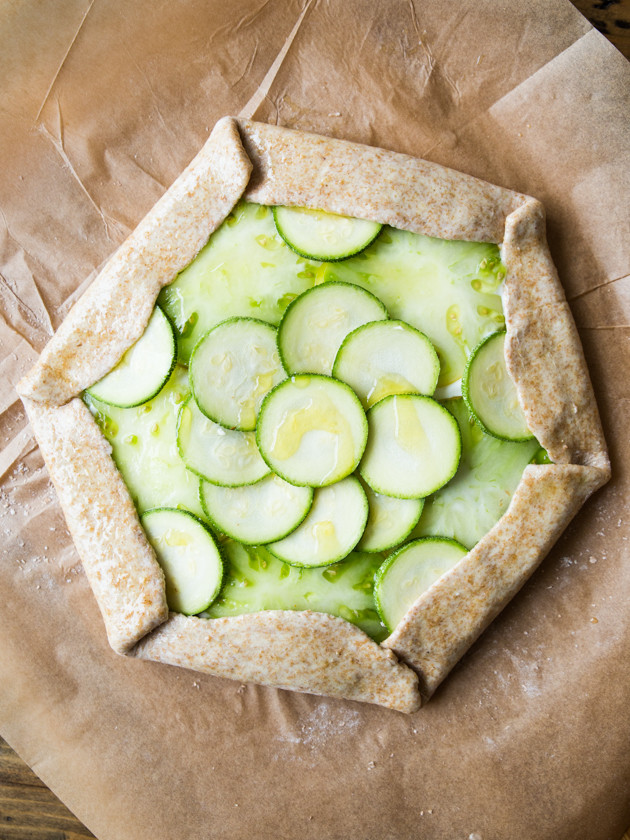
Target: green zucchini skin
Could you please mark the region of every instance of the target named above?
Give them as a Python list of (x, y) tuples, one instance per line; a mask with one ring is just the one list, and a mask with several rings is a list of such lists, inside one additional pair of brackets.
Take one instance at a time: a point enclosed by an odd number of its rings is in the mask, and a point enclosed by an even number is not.
[(405, 542), (418, 523), (424, 506), (424, 499), (400, 499), (375, 493), (364, 480), (360, 479), (368, 500), (369, 508), (368, 520), (362, 537), (357, 546), (357, 550), (373, 553), (388, 552)]
[(386, 397), (374, 405), (367, 413), (369, 427), (368, 442), (360, 467), (360, 476), (377, 493), (403, 499), (423, 498), (434, 493), (450, 481), (456, 473), (461, 457), (462, 440), (458, 424), (452, 414), (433, 398), (416, 394), (397, 394)]
[(400, 393), (416, 393), (432, 396), (436, 389), (440, 371), (440, 362), (434, 346), (424, 333), (400, 320), (371, 321), (358, 327), (346, 336), (338, 350), (332, 369), (332, 375), (351, 386), (366, 409), (387, 396)]
[(501, 440), (486, 434), (471, 416), (463, 399), (459, 397), (445, 400), (441, 404), (456, 418), (462, 438), (462, 454), (457, 472), (451, 481), (425, 500), (424, 508), (418, 524), (411, 534), (412, 538), (434, 535), (450, 536), (470, 549), (489, 531), (507, 509), (524, 470), (540, 446), (535, 439), (524, 443), (515, 443)]
[[(256, 439), (261, 456), (272, 471), (288, 482), (300, 486), (324, 487), (341, 480), (352, 473), (358, 466), (366, 446), (368, 433), (367, 418), (358, 398), (346, 384), (327, 376), (316, 374), (294, 375), (280, 383), (263, 399), (256, 431)], [(308, 438), (309, 433), (321, 435), (318, 444)], [(284, 457), (277, 452), (278, 447), (283, 452), (283, 447), (290, 453)], [(340, 447), (344, 458), (341, 464), (339, 457)]]
[(144, 333), (127, 352), (116, 366), (103, 378), (86, 390), (88, 394), (103, 403), (119, 408), (132, 408), (145, 404), (158, 395), (171, 376), (177, 362), (177, 342), (175, 330), (170, 320), (160, 307), (156, 305)]
[(315, 491), (312, 508), (301, 524), (284, 539), (266, 545), (269, 551), (288, 564), (303, 567), (313, 567), (330, 565), (340, 561), (355, 548), (364, 531), (368, 516), (368, 501), (359, 481), (352, 475), (343, 480)]
[[(226, 487), (237, 487), (253, 483), (260, 480), (270, 473), (270, 469), (260, 456), (255, 440), (255, 432), (243, 432), (236, 430), (228, 430), (208, 418), (202, 413), (191, 393), (182, 404), (177, 414), (176, 439), (177, 451), (187, 470), (211, 483)], [(237, 458), (222, 457), (221, 449), (226, 445), (240, 453)], [(213, 449), (210, 445), (211, 441), (217, 444)], [(204, 435), (206, 439), (205, 447), (203, 441)]]
[(289, 304), (279, 325), (277, 339), (280, 358), (287, 374), (292, 375), (305, 373), (331, 375), (333, 366), (339, 347), (350, 332), (362, 325), (370, 322), (388, 319), (388, 312), (382, 301), (370, 292), (355, 284), (335, 281), (330, 281), (307, 290)]
[(438, 536), (430, 536), (409, 542), (390, 555), (381, 566), (375, 576), (374, 596), (378, 612), (385, 626), (392, 632), (410, 607), (429, 587), (468, 553), (468, 549), (454, 539)]
[[(258, 481), (236, 488), (223, 487), (200, 480), (199, 496), (202, 507), (208, 519), (217, 531), (245, 545), (260, 545), (283, 539), (293, 532), (303, 521), (310, 511), (313, 500), (313, 489), (309, 487), (296, 487), (285, 482), (277, 476), (271, 474)], [(285, 497), (285, 508), (279, 509), (283, 502), (282, 493)]]
[[(504, 343), (507, 334), (505, 330), (499, 330), (485, 337), (473, 350), (467, 362), (462, 379), (462, 395), (472, 416), (484, 432), (498, 439), (511, 442), (523, 442), (531, 440), (534, 436), (528, 428), (524, 414), (519, 404), (516, 388), (509, 376), (505, 362)], [(491, 372), (495, 379), (494, 383), (490, 379), (490, 385), (499, 393), (495, 395), (483, 395), (484, 387), (480, 381), (488, 383)]]
[[(261, 320), (248, 317), (234, 317), (221, 322), (203, 335), (196, 344), (190, 357), (189, 370), (190, 385), (195, 400), (201, 412), (214, 422), (228, 429), (246, 432), (255, 431), (258, 412), (264, 395), (286, 377), (278, 353), (275, 327)], [(236, 391), (230, 385), (229, 379), (237, 386)]]
[[(294, 252), (305, 258), (329, 262), (345, 260), (363, 251), (376, 239), (382, 228), (381, 223), (338, 215), (319, 210), (307, 210), (303, 208), (276, 206), (273, 210), (273, 216), (277, 232)], [(328, 231), (328, 242), (322, 242), (321, 228), (325, 226)], [(340, 241), (339, 245), (332, 243), (330, 239), (336, 237)]]
[(155, 508), (142, 514), (141, 521), (165, 576), (167, 601), (170, 609), (185, 615), (195, 615), (207, 609), (217, 597), (222, 587), (225, 572), (221, 553), (212, 533), (202, 521), (189, 511), (175, 508)]

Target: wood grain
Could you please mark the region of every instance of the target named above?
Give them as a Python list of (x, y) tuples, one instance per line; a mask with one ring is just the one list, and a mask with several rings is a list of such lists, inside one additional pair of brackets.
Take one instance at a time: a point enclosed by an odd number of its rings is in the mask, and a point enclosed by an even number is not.
[[(83, 840), (94, 837), (39, 779), (0, 737), (0, 840)], [(630, 0), (572, 0), (577, 9), (626, 56), (630, 60)], [(630, 829), (619, 839), (630, 840)]]
[(608, 38), (626, 58), (630, 59), (630, 0), (572, 0), (573, 4), (589, 21), (594, 27)]
[(94, 837), (57, 798), (16, 754), (4, 740), (0, 738), (0, 840), (83, 840)]

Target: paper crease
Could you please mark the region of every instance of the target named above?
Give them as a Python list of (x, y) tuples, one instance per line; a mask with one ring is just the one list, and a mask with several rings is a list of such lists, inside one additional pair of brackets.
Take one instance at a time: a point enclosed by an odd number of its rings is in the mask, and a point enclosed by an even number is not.
[[(317, 0), (307, 0), (306, 5), (297, 20), (293, 28), (286, 39), (284, 44), (271, 64), (258, 88), (243, 108), (239, 111), (239, 117), (244, 118), (252, 118), (263, 101), (268, 98), (269, 91), (296, 37), (309, 10)], [(276, 110), (276, 120), (277, 118), (277, 108)]]
[(610, 279), (608, 279), (594, 286), (588, 288), (580, 292), (577, 292), (567, 297), (567, 301), (570, 303), (584, 298), (597, 291), (611, 286), (616, 283), (621, 282), (630, 278), (630, 274), (626, 274)]
[[(487, 114), (491, 114), (493, 110), (512, 97), (522, 88), (531, 84), (533, 79), (539, 74), (547, 71), (559, 58), (575, 48), (578, 44), (586, 38), (591, 37), (594, 32), (600, 37), (603, 37), (593, 29), (581, 35), (568, 46), (540, 66), (525, 79), (500, 96), (486, 107), (483, 114), (477, 114), (456, 127), (456, 131), (461, 134), (470, 126), (480, 121)], [(448, 136), (442, 137), (435, 143), (421, 152), (425, 158), (437, 149), (452, 143), (452, 139)]]
[(34, 122), (36, 127), (42, 112), (49, 98), (55, 84), (81, 31), (94, 4), (95, 0), (90, 0), (89, 4), (69, 44), (59, 65), (52, 79), (37, 113)]
[(55, 138), (46, 125), (42, 123), (38, 126), (38, 130), (42, 136), (50, 142), (87, 199), (102, 220), (107, 238), (112, 244), (117, 240), (110, 235), (110, 223), (118, 227), (118, 223), (113, 220), (108, 219), (83, 182), (72, 163), (64, 148), (63, 125), (63, 119), (59, 100), (56, 98), (58, 116), (59, 120), (59, 139)]

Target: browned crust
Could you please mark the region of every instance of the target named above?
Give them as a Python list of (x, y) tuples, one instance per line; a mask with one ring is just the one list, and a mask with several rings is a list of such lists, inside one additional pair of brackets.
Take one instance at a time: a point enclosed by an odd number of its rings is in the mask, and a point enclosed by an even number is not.
[(61, 405), (97, 381), (116, 365), (124, 353), (143, 333), (161, 288), (171, 282), (179, 272), (189, 264), (240, 198), (248, 181), (252, 165), (242, 149), (235, 122), (228, 117), (218, 122), (204, 147), (113, 256), (73, 308), (43, 352), (35, 366), (18, 385), (18, 393), (34, 400)]
[(30, 422), (61, 504), (69, 529), (80, 555), (88, 579), (104, 619), (109, 641), (114, 650), (123, 654), (146, 634), (168, 617), (163, 573), (148, 542), (127, 488), (111, 458), (111, 450), (87, 408), (80, 399), (74, 399), (62, 407), (51, 407), (24, 398)]
[[(383, 647), (394, 650), (419, 673), (427, 697), (537, 566), (581, 503), (609, 477), (609, 464), (597, 410), (577, 333), (546, 244), (542, 206), (536, 200), (408, 156), (251, 122), (226, 119), (218, 123), (206, 147), (111, 260), (68, 317), (30, 374), (19, 384), (46, 458), (115, 649), (124, 650), (165, 618), (163, 585), (149, 574), (152, 606), (141, 605), (147, 542), (142, 536), (137, 572), (132, 557), (127, 591), (121, 588), (103, 545), (116, 533), (121, 557), (134, 554), (137, 522), (129, 494), (90, 415), (77, 399), (62, 408), (36, 406), (32, 400), (61, 404), (75, 396), (107, 372), (142, 333), (160, 288), (190, 261), (243, 193), (251, 201), (312, 207), (374, 220), (433, 236), (500, 243), (507, 272), (504, 295), (508, 336), (506, 358), (530, 426), (558, 466), (528, 467), (505, 516), (464, 559), (416, 602)], [(173, 616), (138, 645), (133, 654), (225, 676), (303, 691), (360, 699), (410, 711), (413, 706), (409, 668), (374, 656), (375, 643), (351, 624), (322, 614), (273, 612), (210, 621)], [(365, 679), (312, 636), (317, 626), (331, 642), (333, 629), (344, 637), (343, 657), (360, 639)], [(98, 493), (105, 489), (113, 505), (97, 507), (82, 497), (98, 486), (87, 487), (85, 452), (97, 448), (95, 436), (101, 441)], [(60, 432), (70, 410), (80, 415), (88, 443), (69, 444)], [(133, 522), (127, 542), (118, 507)], [(102, 537), (100, 553), (93, 550), (96, 533)], [(390, 681), (403, 692), (392, 700)]]
[(264, 204), (304, 206), (372, 220), (415, 232), (442, 238), (501, 243), (506, 217), (525, 200), (525, 196), (421, 159), (381, 149), (240, 119), (238, 122), (244, 147), (254, 166), (246, 194), (248, 200)]
[(603, 472), (597, 468), (569, 465), (528, 466), (505, 514), (491, 530), (455, 567), (443, 576), (415, 602), (392, 634), (382, 644), (393, 651), (419, 673), (422, 695), (428, 698), (460, 658), (528, 579), (582, 504), (606, 480)]
[(420, 705), (417, 676), (408, 668), (399, 664), (392, 653), (383, 649), (352, 624), (327, 614), (312, 612), (267, 611), (259, 613), (209, 620), (172, 614), (168, 621), (138, 643), (132, 654), (140, 658), (184, 667), (218, 676), (302, 692), (373, 703), (407, 713), (416, 711)]

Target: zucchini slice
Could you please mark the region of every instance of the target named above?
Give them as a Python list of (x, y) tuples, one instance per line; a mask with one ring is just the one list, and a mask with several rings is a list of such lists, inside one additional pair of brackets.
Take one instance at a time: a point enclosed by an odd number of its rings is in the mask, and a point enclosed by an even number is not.
[(454, 540), (441, 537), (426, 537), (409, 543), (388, 557), (378, 571), (375, 578), (374, 596), (378, 612), (389, 631), (393, 631), (408, 610), (423, 592), (467, 554), (468, 549)]
[(175, 366), (177, 353), (175, 334), (172, 324), (160, 308), (156, 306), (141, 337), (124, 355), (117, 365), (104, 377), (87, 390), (89, 394), (104, 403), (123, 408), (134, 407), (145, 403), (157, 395), (169, 378)]
[(261, 402), (268, 391), (286, 377), (278, 353), (276, 342), (276, 329), (268, 323), (256, 319), (235, 317), (222, 322), (202, 336), (192, 352), (189, 369), (191, 389), (198, 406), (208, 418), (229, 429), (244, 431), (254, 431)]
[(369, 292), (353, 284), (334, 282), (328, 282), (309, 289), (293, 301), (288, 307), (278, 329), (278, 346), (283, 365), (289, 374), (310, 373), (331, 374), (334, 361), (340, 346), (347, 335), (361, 325), (369, 322), (388, 319), (388, 314), (382, 302)]
[(312, 505), (313, 491), (311, 487), (297, 487), (272, 474), (255, 483), (246, 486), (232, 488), (217, 486), (204, 481), (200, 481), (200, 501), (208, 519), (222, 533), (247, 545), (259, 545), (281, 539), (289, 534), (304, 520)]
[(446, 400), (443, 404), (457, 420), (462, 438), (462, 454), (457, 472), (451, 481), (426, 500), (418, 525), (411, 534), (412, 538), (436, 535), (453, 538), (470, 549), (495, 525), (507, 508), (524, 470), (540, 446), (536, 440), (516, 443), (498, 439), (485, 433), (472, 417), (463, 399), (459, 398)]
[(195, 615), (208, 608), (219, 593), (223, 578), (223, 564), (220, 552), (210, 532), (197, 518), (187, 511), (176, 509), (163, 508), (148, 511), (142, 515), (141, 521), (165, 576), (167, 600), (170, 610), (188, 615)]
[(319, 282), (338, 281), (353, 283), (368, 289), (384, 303), (391, 318), (402, 320), (420, 330), (429, 337), (439, 353), (441, 364), (439, 387), (444, 387), (461, 379), (469, 353), (487, 333), (506, 328), (500, 291), (505, 274), (497, 245), (438, 239), (388, 227), (383, 230), (374, 246), (357, 256), (341, 262), (325, 263)]
[(232, 487), (250, 484), (259, 480), (270, 473), (270, 469), (261, 457), (257, 446), (254, 432), (244, 432), (227, 429), (206, 417), (199, 409), (194, 399), (190, 395), (180, 408), (177, 423), (177, 449), (187, 469), (214, 484)]
[(461, 455), (461, 434), (456, 420), (444, 407), (430, 397), (419, 395), (393, 395), (385, 398), (371, 408), (367, 413), (369, 428), (368, 442), (360, 468), (361, 476), (375, 492), (400, 498), (421, 498), (433, 493), (448, 482), (455, 475)]
[(364, 533), (357, 546), (357, 550), (373, 553), (389, 550), (401, 544), (406, 539), (417, 524), (424, 506), (424, 499), (401, 499), (376, 493), (362, 480), (362, 485), (367, 497), (369, 505), (369, 514)]
[(507, 370), (504, 349), (506, 331), (497, 331), (482, 340), (473, 351), (467, 363), (462, 380), (462, 395), (473, 417), (485, 432), (499, 439), (517, 442), (529, 440), (535, 436), (529, 430), (522, 408), (519, 403), (516, 387)]
[(295, 207), (276, 206), (273, 211), (274, 219), (277, 231), (287, 244), (296, 252), (305, 258), (326, 261), (342, 260), (358, 253), (371, 244), (381, 230), (382, 225), (377, 222), (334, 214), (326, 211)]
[(418, 393), (432, 396), (436, 388), (440, 371), (440, 362), (436, 351), (429, 339), (424, 334), (400, 320), (373, 321), (360, 326), (346, 336), (337, 353), (331, 375), (349, 384), (361, 400), (365, 408), (369, 408), (381, 399), (392, 394), (409, 393)]
[(353, 475), (333, 485), (315, 490), (312, 507), (303, 522), (289, 536), (277, 542), (270, 543), (267, 547), (278, 558), (292, 565), (310, 567), (327, 565), (340, 561), (353, 550), (363, 533), (368, 515), (368, 504), (366, 496), (358, 480)]
[(357, 397), (347, 385), (329, 377), (318, 375), (300, 375), (292, 377), (276, 386), (265, 398), (260, 411), (256, 434), (260, 454), (272, 471), (292, 484), (319, 487), (337, 482), (354, 471), (360, 460), (366, 445), (368, 429), (366, 416)]
[(139, 513), (160, 507), (181, 507), (201, 517), (203, 513), (198, 497), (198, 478), (186, 467), (176, 447), (178, 410), (189, 394), (187, 370), (177, 364), (171, 376), (155, 398), (139, 407), (121, 408), (105, 404), (86, 394), (84, 399), (104, 435), (112, 447), (112, 456), (124, 479)]
[(177, 277), (171, 284), (163, 288), (158, 299), (175, 326), (178, 334), (178, 350), (180, 361), (187, 364), (194, 347), (203, 334), (226, 319), (236, 316), (252, 316), (277, 326), (289, 302), (311, 286), (320, 266), (307, 263), (287, 246), (277, 232), (270, 207), (241, 201), (213, 234), (197, 256)]

